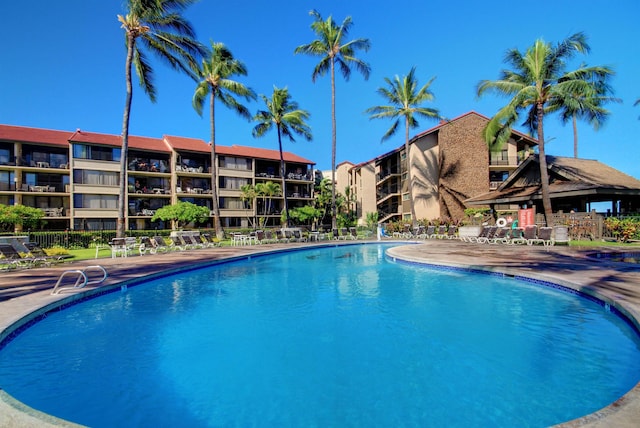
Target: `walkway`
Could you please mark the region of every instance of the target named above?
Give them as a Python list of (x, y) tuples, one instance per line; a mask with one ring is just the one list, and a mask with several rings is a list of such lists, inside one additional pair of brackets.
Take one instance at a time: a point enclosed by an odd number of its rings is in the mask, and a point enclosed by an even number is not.
[[(418, 245), (395, 247), (389, 251), (390, 256), (405, 260), (501, 272), (511, 275), (523, 275), (557, 283), (591, 294), (596, 294), (636, 320), (640, 320), (640, 266), (591, 259), (586, 255), (594, 249), (584, 250), (567, 247), (518, 246), (474, 244), (445, 240), (428, 240)], [(214, 261), (303, 246), (328, 244), (324, 241), (318, 244), (275, 244), (205, 249), (113, 259), (109, 258), (90, 260), (46, 268), (0, 273), (0, 341), (7, 335), (6, 327), (23, 319), (29, 314), (65, 298), (76, 298), (79, 294), (75, 290), (51, 297), (50, 292), (61, 273), (68, 269), (77, 269), (96, 264), (104, 265), (110, 276), (100, 287), (113, 286), (148, 275), (159, 276), (191, 266), (205, 265)], [(640, 416), (640, 385), (615, 403), (601, 411), (562, 425), (566, 427), (636, 427)], [(61, 426), (74, 426), (25, 408), (0, 391), (0, 427)], [(345, 245), (356, 241), (331, 241), (330, 244)], [(84, 291), (96, 289), (88, 286)]]

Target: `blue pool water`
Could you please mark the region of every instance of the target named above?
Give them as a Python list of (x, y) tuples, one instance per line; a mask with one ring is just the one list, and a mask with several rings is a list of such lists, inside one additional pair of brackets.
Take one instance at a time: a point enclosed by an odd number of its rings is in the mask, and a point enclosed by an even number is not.
[(492, 276), (445, 271), (385, 261), (381, 245), (359, 245), (300, 251), (224, 264), (146, 283), (55, 312), (23, 332), (0, 350), (0, 387), (28, 405), (62, 418), (95, 427), (134, 426), (290, 427), (493, 426), (547, 426), (591, 413), (619, 398), (640, 380), (640, 339), (627, 323), (590, 300), (529, 283)]

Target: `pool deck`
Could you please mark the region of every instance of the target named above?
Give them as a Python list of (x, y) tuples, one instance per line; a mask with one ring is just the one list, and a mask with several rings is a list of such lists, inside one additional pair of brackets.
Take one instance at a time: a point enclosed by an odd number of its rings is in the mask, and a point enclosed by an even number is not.
[[(554, 283), (595, 296), (626, 314), (640, 331), (640, 265), (610, 262), (605, 259), (596, 260), (586, 255), (598, 251), (614, 251), (609, 247), (582, 249), (565, 246), (545, 247), (541, 246), (473, 244), (452, 240), (428, 240), (389, 249), (388, 254), (398, 260), (496, 272), (511, 276), (522, 276)], [(98, 293), (107, 288), (116, 288), (144, 277), (161, 277), (168, 273), (221, 261), (269, 252), (315, 245), (341, 245), (359, 243), (364, 241), (322, 241), (318, 243), (290, 243), (202, 249), (151, 255), (88, 260), (53, 266), (0, 273), (0, 342), (17, 327), (27, 322), (37, 314), (59, 305), (61, 300), (74, 301), (88, 294)], [(562, 427), (637, 427), (640, 419), (640, 383), (626, 395), (602, 410), (579, 419), (558, 425)], [(45, 427), (78, 426), (35, 411), (17, 402), (0, 389), (0, 427)], [(51, 296), (51, 291), (62, 273), (67, 270), (81, 270), (93, 265), (101, 265), (108, 273), (108, 278), (100, 285), (88, 285), (82, 289), (66, 290)], [(90, 279), (101, 276), (98, 270), (90, 270)]]

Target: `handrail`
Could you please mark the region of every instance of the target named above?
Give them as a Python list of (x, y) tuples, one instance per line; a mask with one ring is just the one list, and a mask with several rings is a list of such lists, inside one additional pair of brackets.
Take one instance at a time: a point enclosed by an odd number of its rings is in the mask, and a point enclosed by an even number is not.
[[(65, 290), (78, 289), (90, 284), (98, 284), (103, 282), (108, 276), (107, 272), (105, 268), (99, 265), (92, 265), (88, 266), (81, 270), (67, 270), (62, 273), (52, 291), (51, 295), (59, 294), (61, 291)], [(73, 286), (65, 287), (58, 288), (62, 281), (65, 276), (74, 275), (78, 275), (78, 276), (74, 285)], [(100, 270), (103, 274), (103, 278), (89, 281), (86, 272), (92, 270)]]

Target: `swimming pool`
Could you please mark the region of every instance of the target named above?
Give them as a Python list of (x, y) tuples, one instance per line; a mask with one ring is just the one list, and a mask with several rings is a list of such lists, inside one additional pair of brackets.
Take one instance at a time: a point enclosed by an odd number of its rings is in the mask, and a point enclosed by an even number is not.
[(158, 280), (54, 313), (21, 334), (0, 351), (0, 387), (27, 404), (60, 417), (93, 426), (394, 426), (398, 425), (467, 426), (547, 426), (595, 411), (624, 394), (640, 379), (640, 343), (637, 335), (627, 324), (592, 301), (524, 282), (385, 262), (381, 245), (365, 245), (301, 251), (231, 263)]

